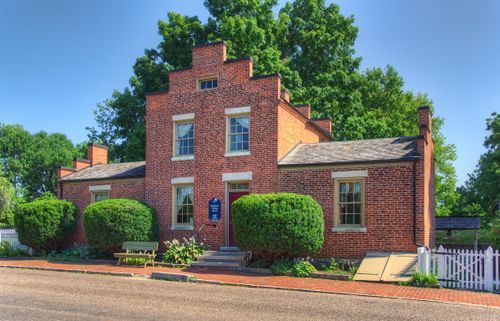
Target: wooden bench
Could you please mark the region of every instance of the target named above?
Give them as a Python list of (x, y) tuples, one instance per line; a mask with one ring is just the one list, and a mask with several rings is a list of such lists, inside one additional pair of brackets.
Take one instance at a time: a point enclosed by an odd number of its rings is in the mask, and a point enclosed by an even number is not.
[(120, 265), (122, 259), (133, 258), (141, 258), (145, 259), (144, 268), (148, 262), (151, 262), (154, 268), (154, 260), (156, 256), (156, 252), (158, 249), (159, 242), (145, 242), (127, 241), (122, 244), (122, 250), (125, 250), (125, 253), (114, 253), (114, 257), (118, 259), (118, 265)]

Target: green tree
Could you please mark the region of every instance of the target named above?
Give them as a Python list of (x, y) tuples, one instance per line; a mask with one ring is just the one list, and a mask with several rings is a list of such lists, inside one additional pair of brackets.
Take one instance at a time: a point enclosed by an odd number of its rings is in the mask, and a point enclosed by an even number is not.
[[(168, 71), (191, 65), (191, 46), (225, 39), (228, 45), (228, 58), (238, 58), (250, 56), (254, 59), (254, 74), (282, 73), (282, 85), (290, 91), (294, 103), (311, 103), (313, 117), (329, 117), (333, 123), (333, 137), (338, 140), (361, 139), (418, 134), (417, 106), (433, 104), (425, 94), (416, 94), (403, 88), (405, 82), (393, 67), (368, 69), (364, 73), (359, 70), (361, 58), (355, 56), (354, 46), (358, 31), (352, 16), (343, 16), (335, 3), (327, 5), (324, 0), (296, 0), (285, 5), (276, 16), (273, 11), (279, 1), (273, 0), (206, 0), (204, 4), (211, 16), (205, 24), (197, 16), (191, 17), (169, 12), (166, 21), (158, 21), (159, 34), (163, 38), (157, 48), (145, 50), (145, 54), (136, 60), (129, 88), (114, 92), (111, 98), (98, 105), (95, 114), (97, 127), (89, 128), (89, 139), (106, 144), (110, 147), (110, 159), (117, 161), (143, 160), (145, 153), (145, 93), (168, 89)], [(456, 200), (456, 176), (453, 164), (455, 157), (455, 147), (446, 143), (441, 131), (443, 119), (435, 117), (433, 130), (435, 142), (438, 214), (447, 215)]]
[(14, 187), (12, 185), (9, 180), (3, 177), (0, 177), (0, 227), (14, 227), (14, 212), (17, 202), (17, 198)]
[(500, 115), (495, 112), (486, 121), (486, 128), (489, 132), (489, 136), (485, 137), (484, 145), (487, 150), (481, 155), (477, 166), (473, 173), (468, 175), (469, 177), (464, 186), (458, 189), (460, 196), (459, 201), (455, 209), (456, 213), (473, 216), (482, 216), (484, 224), (489, 222), (493, 216), (492, 210), (494, 205), (500, 198)]
[(40, 196), (47, 192), (56, 193), (57, 167), (62, 166), (71, 166), (72, 160), (75, 156), (80, 156), (79, 152), (65, 135), (60, 133), (55, 133), (49, 134), (43, 131), (31, 134), (20, 125), (8, 125), (0, 124), (0, 165), (2, 169), (3, 176), (10, 180), (16, 189), (18, 194), (30, 200)]

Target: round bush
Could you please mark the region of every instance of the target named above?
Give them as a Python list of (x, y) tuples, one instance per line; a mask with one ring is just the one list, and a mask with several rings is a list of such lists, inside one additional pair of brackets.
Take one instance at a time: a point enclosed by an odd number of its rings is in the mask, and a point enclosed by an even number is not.
[(15, 212), (14, 218), (15, 226), (20, 242), (36, 250), (50, 251), (58, 247), (65, 237), (74, 231), (76, 226), (76, 206), (67, 201), (54, 198), (41, 198), (29, 203), (19, 205)]
[(236, 242), (243, 248), (271, 258), (282, 257), (291, 257), (316, 253), (321, 249), (324, 241), (324, 225), (322, 209), (318, 203), (310, 196), (290, 193), (272, 193), (270, 194), (252, 194), (244, 196), (235, 201), (232, 206), (234, 231)]
[(128, 241), (155, 241), (159, 240), (159, 232), (156, 214), (155, 210), (146, 204), (137, 200), (127, 199), (108, 199), (91, 204), (84, 210), (84, 223), (87, 239), (90, 244), (99, 249), (107, 251), (112, 251), (120, 248), (123, 242)]

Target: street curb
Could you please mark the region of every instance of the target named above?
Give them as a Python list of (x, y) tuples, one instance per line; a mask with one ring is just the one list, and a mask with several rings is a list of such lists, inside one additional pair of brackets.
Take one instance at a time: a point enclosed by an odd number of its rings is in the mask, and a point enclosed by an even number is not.
[(119, 276), (132, 277), (136, 275), (134, 273), (124, 272), (113, 272), (95, 271), (75, 269), (54, 268), (50, 267), (40, 267), (22, 266), (4, 265), (0, 265), (0, 268), (24, 269), (37, 270), (60, 272), (76, 273), (85, 274), (105, 275), (112, 276)]
[[(388, 296), (373, 294), (350, 292), (337, 292), (321, 290), (287, 287), (260, 285), (234, 282), (218, 281), (192, 278), (193, 275), (172, 273), (166, 273), (171, 275), (174, 274), (177, 276), (184, 276), (178, 279), (168, 278), (168, 280), (178, 282), (187, 282), (205, 284), (234, 286), (250, 288), (259, 288), (266, 289), (283, 290), (300, 292), (313, 293), (334, 294), (350, 296), (371, 297), (398, 300), (408, 300), (429, 302), (451, 304), (456, 304), (468, 306), (484, 307), (489, 308), (500, 309), (500, 307), (486, 305), (452, 301), (444, 301), (429, 299), (416, 298), (408, 297)], [(145, 275), (137, 274), (126, 272), (107, 272), (72, 269), (41, 267), (4, 265), (0, 265), (0, 268), (24, 269), (75, 273), (101, 275), (116, 276), (133, 277), (137, 276), (148, 277)], [(160, 280), (162, 279), (155, 278), (151, 275), (150, 279), (156, 280)], [(183, 281), (184, 277), (187, 281)]]
[(330, 291), (309, 289), (288, 287), (272, 286), (250, 284), (233, 282), (217, 281), (208, 280), (200, 279), (196, 279), (191, 281), (194, 283), (234, 286), (250, 288), (257, 288), (278, 290), (282, 290), (300, 292), (313, 293), (334, 294), (349, 296), (354, 296), (369, 297), (390, 299), (397, 300), (408, 300), (429, 302), (451, 304), (458, 304), (468, 306), (473, 306), (500, 309), (500, 307), (478, 304), (450, 301), (444, 301), (428, 299), (414, 298), (409, 297), (387, 296), (382, 295), (361, 293), (351, 292), (334, 292)]

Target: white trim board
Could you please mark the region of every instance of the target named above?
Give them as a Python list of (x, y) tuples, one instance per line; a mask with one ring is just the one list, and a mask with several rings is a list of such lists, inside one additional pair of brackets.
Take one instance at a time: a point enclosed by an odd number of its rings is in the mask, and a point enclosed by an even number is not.
[(173, 121), (177, 121), (192, 120), (195, 118), (195, 114), (193, 113), (188, 113), (190, 114), (185, 114), (173, 115), (172, 118)]
[(185, 184), (194, 183), (194, 177), (176, 177), (178, 178), (173, 178), (171, 179), (171, 183), (172, 185), (181, 184)]
[(244, 107), (230, 108), (226, 108), (225, 111), (225, 115), (229, 115), (242, 114), (249, 113), (251, 112), (251, 108), (250, 106), (246, 106)]
[(252, 172), (250, 171), (251, 172), (246, 172), (228, 173), (224, 173), (222, 174), (222, 178), (223, 182), (232, 181), (251, 181), (252, 179)]
[(89, 186), (89, 191), (93, 192), (100, 191), (107, 191), (111, 190), (111, 185), (98, 185), (94, 186)]
[(331, 177), (334, 178), (344, 178), (363, 177), (367, 177), (368, 175), (368, 170), (359, 170), (357, 171), (351, 171), (333, 172), (331, 173)]

